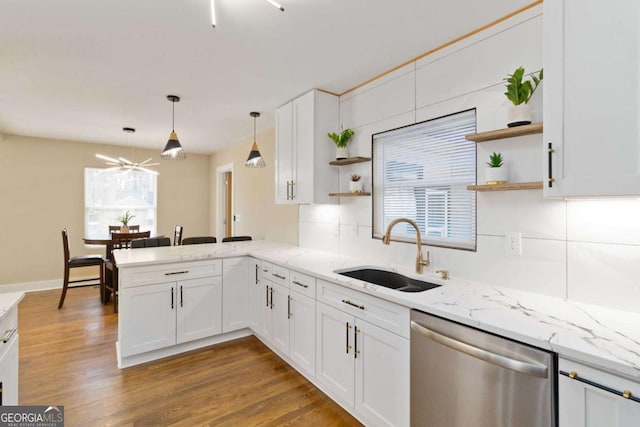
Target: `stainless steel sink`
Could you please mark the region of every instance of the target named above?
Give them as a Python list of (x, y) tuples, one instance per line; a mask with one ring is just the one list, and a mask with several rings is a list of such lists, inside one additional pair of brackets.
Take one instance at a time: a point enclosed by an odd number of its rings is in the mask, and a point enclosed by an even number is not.
[(423, 281), (411, 278), (395, 272), (370, 268), (358, 268), (351, 270), (336, 270), (335, 272), (342, 275), (403, 292), (420, 292), (432, 289), (441, 286), (441, 285)]

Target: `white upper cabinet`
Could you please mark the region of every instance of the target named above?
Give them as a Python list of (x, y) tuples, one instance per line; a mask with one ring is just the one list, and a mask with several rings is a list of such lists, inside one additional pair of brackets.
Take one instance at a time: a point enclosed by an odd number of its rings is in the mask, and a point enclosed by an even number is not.
[(544, 143), (545, 197), (558, 197), (640, 196), (640, 69), (640, 2), (625, 0), (546, 0), (544, 4)]
[(336, 203), (335, 198), (329, 198), (328, 193), (338, 191), (338, 175), (328, 163), (335, 158), (335, 146), (326, 133), (338, 131), (339, 115), (338, 97), (314, 90), (276, 109), (276, 160), (275, 169), (276, 191), (276, 203), (285, 204)]

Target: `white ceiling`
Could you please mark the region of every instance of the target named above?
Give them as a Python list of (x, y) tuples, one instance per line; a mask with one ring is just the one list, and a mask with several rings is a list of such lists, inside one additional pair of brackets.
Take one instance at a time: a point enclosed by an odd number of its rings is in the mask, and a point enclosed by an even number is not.
[[(165, 98), (168, 93), (182, 97), (176, 105), (176, 130), (186, 152), (209, 153), (252, 136), (253, 124), (249, 111), (261, 111), (257, 130), (273, 127), (273, 109), (314, 87), (340, 93), (448, 41), (529, 4), (534, 0), (279, 0), (286, 10), (283, 14), (264, 0), (216, 0), (217, 27), (211, 28), (209, 0), (0, 0), (0, 133), (162, 149), (171, 129), (171, 103)], [(124, 125), (137, 128), (136, 135), (129, 140), (121, 130)]]

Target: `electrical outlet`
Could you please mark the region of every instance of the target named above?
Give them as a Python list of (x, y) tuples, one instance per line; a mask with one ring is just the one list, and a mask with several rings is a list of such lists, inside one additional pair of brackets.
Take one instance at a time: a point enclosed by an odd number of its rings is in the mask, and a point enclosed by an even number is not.
[(505, 254), (513, 256), (522, 256), (522, 237), (520, 232), (510, 232), (505, 234)]

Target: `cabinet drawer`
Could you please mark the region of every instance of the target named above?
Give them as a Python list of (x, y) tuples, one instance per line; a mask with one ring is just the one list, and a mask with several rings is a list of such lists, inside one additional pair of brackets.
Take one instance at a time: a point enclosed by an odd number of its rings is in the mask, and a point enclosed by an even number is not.
[(269, 280), (270, 280), (274, 283), (281, 285), (289, 289), (289, 270), (278, 265), (272, 264), (271, 271), (268, 276)]
[(290, 279), (290, 288), (294, 291), (301, 294), (315, 299), (316, 293), (316, 278), (302, 273), (297, 272), (292, 270), (289, 275)]
[(125, 288), (134, 287), (158, 283), (174, 282), (180, 280), (185, 280), (205, 277), (218, 276), (222, 274), (222, 260), (210, 260), (205, 262), (199, 261), (200, 262), (181, 263), (125, 269), (120, 270), (120, 287)]
[(410, 316), (409, 308), (350, 289), (322, 280), (317, 280), (317, 300), (360, 318), (404, 337), (409, 338), (410, 332), (409, 326)]
[(0, 320), (0, 355), (2, 355), (4, 350), (2, 343), (4, 339), (9, 340), (12, 336), (17, 334), (18, 321), (17, 308), (14, 308), (10, 310), (2, 320)]

